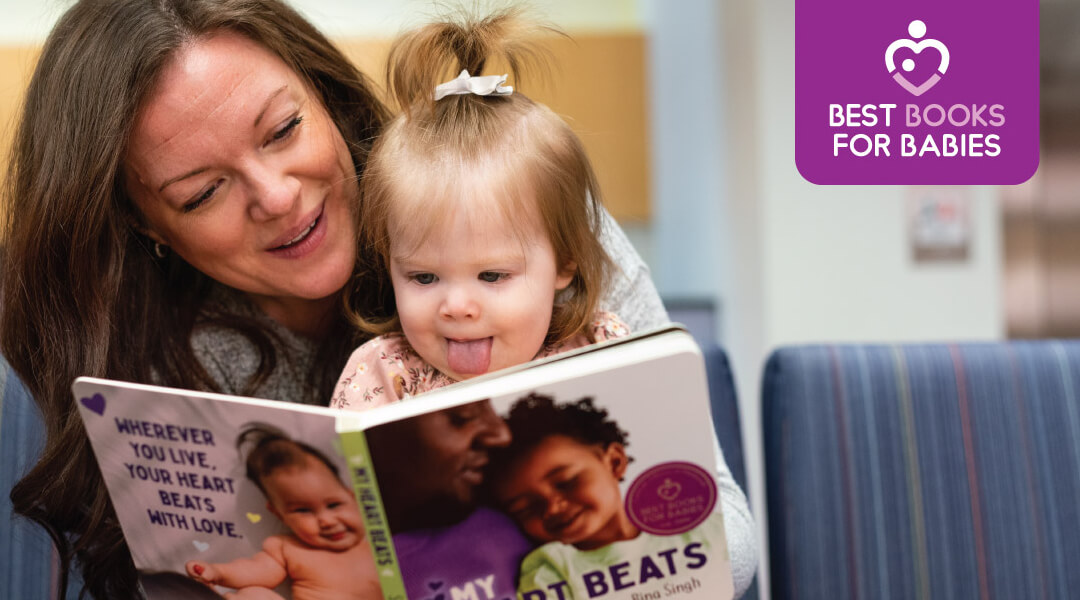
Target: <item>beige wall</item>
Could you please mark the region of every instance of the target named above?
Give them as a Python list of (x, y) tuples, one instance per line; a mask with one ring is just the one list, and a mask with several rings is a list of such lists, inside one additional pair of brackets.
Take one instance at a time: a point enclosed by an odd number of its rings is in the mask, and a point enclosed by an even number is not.
[[(650, 217), (645, 58), (645, 37), (639, 32), (576, 33), (572, 40), (556, 39), (548, 42), (555, 67), (547, 81), (526, 81), (516, 88), (535, 100), (546, 104), (567, 121), (583, 141), (598, 176), (605, 205), (620, 220), (647, 221)], [(354, 39), (341, 40), (340, 47), (364, 73), (371, 74), (380, 85), (389, 42), (385, 40)]]
[[(646, 41), (640, 32), (604, 32), (576, 35), (573, 40), (556, 40), (549, 43), (556, 63), (550, 82), (541, 87), (525, 85), (523, 89), (530, 97), (548, 105), (567, 120), (583, 141), (599, 177), (605, 203), (615, 216), (623, 220), (646, 221), (649, 217), (649, 180), (647, 150), (644, 58)], [(7, 156), (11, 135), (11, 130), (37, 50), (34, 46), (0, 47), (0, 150)], [(365, 72), (381, 78), (388, 42), (384, 40), (350, 38), (339, 41), (343, 51)]]
[(33, 46), (0, 46), (0, 154), (4, 159), (4, 168), (0, 173), (0, 183), (6, 175), (7, 159), (14, 125), (30, 73), (39, 50)]

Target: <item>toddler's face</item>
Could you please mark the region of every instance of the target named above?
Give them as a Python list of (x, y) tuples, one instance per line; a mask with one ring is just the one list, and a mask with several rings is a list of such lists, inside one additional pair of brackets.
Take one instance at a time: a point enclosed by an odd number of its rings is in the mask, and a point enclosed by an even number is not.
[(349, 491), (323, 462), (313, 456), (307, 455), (304, 466), (283, 467), (274, 471), (262, 480), (268, 499), (268, 509), (284, 523), (302, 542), (314, 548), (340, 552), (353, 547), (363, 539), (363, 527), (354, 495)]
[(550, 241), (537, 223), (530, 225), (525, 214), (516, 228), (505, 222), (498, 210), (455, 210), (418, 245), (403, 241), (391, 245), (390, 270), (402, 329), (410, 344), (425, 361), (457, 381), (531, 360), (541, 348), (548, 333), (556, 291), (568, 287), (575, 271), (559, 267)]
[(597, 445), (586, 445), (563, 435), (556, 435), (548, 438), (513, 463), (509, 474), (495, 485), (496, 500), (510, 516), (515, 519), (527, 535), (540, 542), (558, 541), (585, 549), (598, 548), (626, 537), (628, 520), (622, 508), (619, 480), (625, 470), (627, 459), (622, 445), (614, 442), (604, 450)]

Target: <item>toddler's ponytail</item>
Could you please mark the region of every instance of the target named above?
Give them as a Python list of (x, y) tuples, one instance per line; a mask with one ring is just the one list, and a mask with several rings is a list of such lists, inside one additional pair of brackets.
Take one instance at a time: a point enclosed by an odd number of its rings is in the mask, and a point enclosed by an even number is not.
[[(388, 90), (401, 109), (411, 117), (417, 110), (430, 110), (434, 104), (434, 91), (437, 85), (455, 77), (464, 69), (470, 76), (499, 75), (508, 70), (515, 82), (528, 72), (546, 67), (548, 57), (537, 41), (542, 34), (561, 34), (555, 29), (523, 20), (520, 8), (508, 8), (484, 17), (475, 17), (463, 12), (456, 18), (423, 26), (404, 35), (391, 46), (386, 75)], [(455, 100), (468, 102), (483, 101), (480, 96), (469, 95)], [(496, 61), (501, 72), (485, 72)]]

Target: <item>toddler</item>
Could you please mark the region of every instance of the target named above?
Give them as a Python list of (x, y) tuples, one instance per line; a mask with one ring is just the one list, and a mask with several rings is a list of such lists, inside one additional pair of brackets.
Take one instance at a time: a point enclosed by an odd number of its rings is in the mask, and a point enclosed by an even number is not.
[[(390, 50), (387, 83), (404, 112), (381, 133), (363, 173), (360, 224), (362, 242), (378, 262), (370, 268), (376, 282), (360, 291), (369, 297), (353, 305), (395, 307), (382, 314), (352, 314), (353, 320), (364, 330), (379, 336), (353, 352), (336, 386), (331, 406), (361, 409), (388, 403), (460, 380), (628, 333), (627, 328), (614, 316), (597, 310), (612, 265), (600, 242), (601, 212), (595, 178), (580, 141), (556, 114), (505, 85), (506, 76), (483, 76), (484, 65), (501, 58), (516, 78), (527, 59), (538, 55), (537, 48), (523, 39), (532, 33), (512, 10), (480, 20), (432, 24), (401, 37)], [(459, 76), (436, 86), (452, 69)]]
[(336, 466), (315, 448), (288, 438), (276, 431), (261, 427), (243, 431), (238, 441), (238, 446), (252, 445), (246, 461), (247, 475), (267, 497), (267, 510), (291, 530), (292, 534), (270, 536), (263, 543), (262, 551), (251, 557), (224, 563), (189, 562), (185, 564), (188, 575), (206, 584), (223, 586), (236, 589), (228, 598), (281, 598), (272, 590), (287, 579), (291, 580), (293, 600), (330, 597), (381, 600), (382, 596), (372, 552), (364, 536), (364, 530), (353, 492), (339, 480)]
[(626, 452), (628, 434), (589, 398), (558, 406), (551, 397), (533, 394), (515, 402), (506, 420), (512, 441), (508, 447), (492, 450), (487, 479), (493, 501), (514, 520), (529, 538), (543, 545), (529, 553), (522, 561), (518, 587), (519, 597), (529, 598), (534, 590), (547, 590), (552, 586), (563, 587), (560, 598), (591, 598), (594, 594), (585, 589), (585, 574), (644, 557), (661, 555), (672, 548), (695, 548), (693, 556), (699, 567), (705, 563), (705, 552), (715, 544), (726, 547), (721, 514), (714, 513), (695, 529), (673, 536), (657, 536), (641, 532), (625, 513), (619, 484), (631, 459)]

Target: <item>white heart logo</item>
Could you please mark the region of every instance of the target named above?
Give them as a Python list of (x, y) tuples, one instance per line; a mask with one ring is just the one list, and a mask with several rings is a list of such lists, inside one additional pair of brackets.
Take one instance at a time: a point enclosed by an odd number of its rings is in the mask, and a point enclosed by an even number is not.
[[(918, 96), (930, 89), (938, 82), (948, 69), (950, 57), (947, 47), (937, 39), (924, 39), (918, 42), (913, 41), (913, 39), (901, 38), (891, 43), (886, 50), (885, 59), (887, 70), (902, 87), (914, 95)], [(920, 85), (915, 85), (897, 70), (894, 59), (895, 52), (901, 48), (907, 48), (919, 55), (925, 48), (932, 48), (938, 51), (941, 57), (937, 70), (933, 75)], [(912, 38), (917, 39), (922, 38), (926, 33), (926, 26), (921, 20), (914, 20), (909, 24), (908, 31)], [(914, 61), (907, 59), (901, 65), (904, 71), (910, 71), (914, 69)]]

